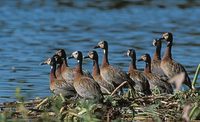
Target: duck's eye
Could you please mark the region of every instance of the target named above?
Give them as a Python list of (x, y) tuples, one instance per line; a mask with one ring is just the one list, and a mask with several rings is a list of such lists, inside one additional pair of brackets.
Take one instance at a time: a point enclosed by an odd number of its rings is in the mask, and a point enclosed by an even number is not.
[(75, 52), (74, 51), (73, 55), (77, 55), (79, 53)]

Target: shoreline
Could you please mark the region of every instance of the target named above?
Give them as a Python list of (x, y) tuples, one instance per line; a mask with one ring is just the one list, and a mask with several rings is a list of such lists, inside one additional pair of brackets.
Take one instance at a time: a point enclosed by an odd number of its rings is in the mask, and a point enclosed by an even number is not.
[[(36, 120), (42, 120), (55, 119), (55, 121), (72, 119), (73, 120), (102, 120), (107, 121), (116, 120), (131, 121), (135, 120), (144, 121), (160, 121), (167, 120), (176, 121), (185, 120), (183, 115), (186, 113), (192, 120), (199, 119), (200, 115), (200, 111), (197, 111), (198, 116), (194, 114), (195, 115), (191, 115), (192, 110), (196, 107), (196, 108), (200, 109), (199, 100), (200, 102), (200, 91), (185, 91), (183, 92), (178, 92), (174, 94), (156, 94), (149, 96), (142, 96), (144, 97), (139, 96), (135, 98), (129, 96), (115, 97), (105, 96), (104, 104), (95, 103), (89, 100), (70, 100), (68, 99), (64, 101), (58, 96), (53, 96), (47, 97), (43, 99), (39, 99), (22, 102), (15, 101), (13, 102), (0, 103), (0, 121), (3, 115), (6, 120), (17, 120), (21, 119), (23, 120), (27, 119)], [(184, 109), (188, 106), (191, 108), (186, 111)], [(91, 109), (90, 106), (94, 106)], [(198, 118), (194, 118), (194, 116)]]

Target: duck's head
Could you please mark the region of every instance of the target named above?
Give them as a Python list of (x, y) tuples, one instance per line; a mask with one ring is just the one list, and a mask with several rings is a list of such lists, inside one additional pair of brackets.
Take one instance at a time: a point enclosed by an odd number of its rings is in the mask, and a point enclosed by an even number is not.
[(160, 39), (154, 39), (152, 43), (154, 45), (152, 46), (159, 47), (162, 45), (161, 39), (162, 41), (161, 37)]
[(56, 51), (55, 54), (60, 56), (62, 58), (66, 58), (66, 53), (64, 49), (60, 49)]
[(167, 42), (167, 46), (172, 45), (173, 39), (173, 34), (169, 32), (165, 32), (165, 34), (164, 32), (161, 38), (159, 39), (164, 40)]
[(82, 57), (82, 52), (80, 51), (74, 51), (71, 55), (71, 56), (67, 58), (69, 59), (73, 58), (79, 61), (82, 60), (83, 56)]
[(51, 66), (61, 63), (61, 61), (62, 61), (60, 56), (55, 54), (56, 55), (54, 55), (50, 58), (49, 58), (40, 64), (42, 65), (46, 65), (46, 64)]
[(128, 49), (126, 55), (135, 59), (136, 59), (136, 53), (134, 49)]
[(94, 49), (99, 48), (104, 49), (108, 49), (108, 45), (107, 41), (100, 41), (94, 48)]
[(142, 61), (147, 62), (151, 61), (151, 59), (150, 55), (146, 53), (147, 54), (145, 54), (140, 57), (141, 58), (136, 61)]
[(87, 56), (84, 56), (84, 59), (89, 58), (93, 60), (98, 60), (98, 55), (96, 51), (92, 50), (93, 51), (89, 51)]

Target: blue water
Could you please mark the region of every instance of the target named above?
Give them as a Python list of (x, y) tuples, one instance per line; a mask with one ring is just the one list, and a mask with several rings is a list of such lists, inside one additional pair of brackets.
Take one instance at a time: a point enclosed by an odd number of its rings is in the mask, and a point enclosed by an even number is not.
[[(20, 0), (16, 1), (0, 1), (0, 55), (1, 59), (0, 66), (0, 102), (12, 101), (16, 100), (15, 92), (17, 87), (21, 89), (21, 94), (27, 99), (32, 99), (36, 97), (43, 97), (51, 95), (49, 88), (49, 76), (50, 66), (39, 66), (40, 62), (51, 56), (57, 48), (64, 48), (68, 54), (76, 50), (80, 50), (85, 54), (95, 46), (99, 40), (107, 40), (109, 43), (109, 57), (111, 65), (121, 66), (126, 72), (130, 61), (128, 57), (124, 57), (123, 54), (127, 49), (132, 48), (136, 49), (138, 58), (143, 54), (147, 52), (152, 55), (155, 49), (152, 45), (152, 40), (161, 36), (162, 32), (171, 31), (174, 35), (173, 58), (185, 66), (191, 78), (193, 78), (197, 66), (200, 62), (200, 57), (199, 53), (200, 49), (200, 21), (199, 17), (200, 13), (200, 1), (196, 0), (192, 1), (187, 0), (175, 1), (165, 1), (165, 2), (154, 0), (137, 0), (133, 2), (128, 0), (121, 1), (115, 0), (107, 0), (103, 2), (96, 0), (91, 1), (87, 0), (81, 2), (77, 0), (73, 1), (67, 0)], [(92, 62), (87, 60), (86, 60), (83, 67), (91, 72)], [(144, 63), (139, 63), (138, 68), (142, 70), (144, 66)], [(73, 60), (69, 61), (70, 66), (74, 66), (76, 62)], [(102, 51), (98, 50), (101, 61)], [(200, 82), (200, 78), (198, 78), (198, 82)]]

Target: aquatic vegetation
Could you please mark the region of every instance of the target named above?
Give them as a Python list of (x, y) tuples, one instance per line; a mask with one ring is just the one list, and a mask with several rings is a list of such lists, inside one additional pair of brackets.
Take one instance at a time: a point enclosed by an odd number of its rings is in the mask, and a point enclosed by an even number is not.
[(194, 87), (196, 85), (198, 76), (200, 71), (200, 64), (199, 64), (196, 71), (192, 82), (192, 86)]
[[(43, 99), (37, 99), (29, 101), (24, 101), (24, 98), (20, 94), (20, 90), (18, 87), (16, 90), (16, 97), (18, 100), (14, 102), (2, 103), (0, 105), (0, 121), (3, 122), (13, 121), (18, 122), (30, 120), (33, 121), (91, 121), (95, 122), (104, 121), (132, 121), (136, 120), (141, 121), (147, 121), (149, 120), (161, 122), (162, 121), (179, 121), (186, 120), (184, 121), (195, 120), (200, 120), (200, 90), (177, 91), (173, 94), (160, 94), (159, 88), (153, 91), (153, 95), (149, 96), (143, 96), (137, 95), (133, 97), (129, 92), (123, 96), (109, 95), (105, 95), (103, 103), (97, 103), (93, 100), (79, 99), (66, 99), (61, 96), (50, 96)], [(193, 82), (194, 86), (199, 72), (200, 66), (198, 66)]]

